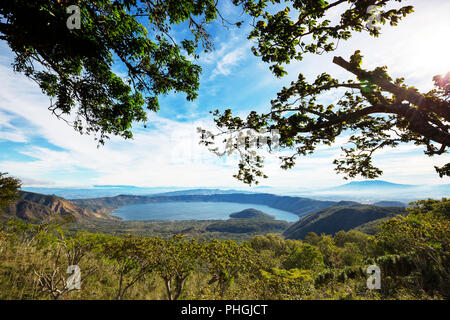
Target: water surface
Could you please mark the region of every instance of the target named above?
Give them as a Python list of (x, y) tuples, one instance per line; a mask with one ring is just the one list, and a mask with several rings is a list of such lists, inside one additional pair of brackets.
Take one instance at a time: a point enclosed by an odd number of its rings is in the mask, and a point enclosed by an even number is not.
[(144, 204), (131, 205), (122, 207), (113, 212), (112, 215), (120, 217), (124, 220), (212, 220), (229, 219), (229, 214), (241, 211), (245, 209), (252, 208), (262, 211), (273, 216), (278, 220), (284, 220), (290, 222), (298, 221), (299, 217), (292, 213), (285, 211), (272, 208), (264, 205), (254, 204), (246, 204), (223, 202), (183, 202), (163, 202)]

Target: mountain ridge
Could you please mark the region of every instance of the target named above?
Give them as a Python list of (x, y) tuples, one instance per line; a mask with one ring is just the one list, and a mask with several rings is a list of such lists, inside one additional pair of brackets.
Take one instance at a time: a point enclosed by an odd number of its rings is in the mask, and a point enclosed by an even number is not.
[(370, 205), (354, 205), (352, 206), (335, 206), (323, 209), (304, 217), (284, 231), (283, 235), (289, 239), (304, 239), (308, 232), (323, 233), (332, 235), (341, 230), (348, 231), (373, 221), (397, 216), (397, 215), (406, 213), (405, 208), (393, 207), (381, 207)]

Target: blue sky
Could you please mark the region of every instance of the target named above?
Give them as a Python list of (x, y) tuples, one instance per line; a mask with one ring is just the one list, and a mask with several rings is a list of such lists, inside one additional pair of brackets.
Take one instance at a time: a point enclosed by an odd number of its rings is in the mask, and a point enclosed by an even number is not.
[[(134, 141), (114, 138), (98, 149), (93, 137), (79, 135), (64, 123), (54, 118), (48, 110), (49, 100), (34, 83), (11, 70), (12, 54), (4, 42), (0, 42), (0, 170), (22, 178), (27, 186), (88, 186), (98, 184), (112, 185), (161, 186), (220, 186), (237, 187), (243, 184), (231, 177), (236, 171), (237, 158), (218, 158), (198, 144), (197, 127), (214, 128), (209, 110), (231, 108), (236, 114), (244, 116), (251, 110), (263, 112), (268, 110), (270, 101), (282, 87), (295, 79), (300, 71), (310, 80), (324, 71), (340, 79), (350, 79), (350, 75), (332, 63), (333, 56), (348, 57), (359, 48), (364, 56), (364, 64), (368, 69), (387, 64), (392, 77), (405, 77), (407, 83), (416, 86), (424, 91), (432, 88), (432, 76), (450, 71), (449, 46), (450, 21), (448, 17), (450, 2), (444, 0), (404, 1), (413, 5), (416, 11), (395, 27), (384, 27), (380, 38), (372, 38), (365, 34), (356, 34), (347, 42), (340, 42), (337, 51), (319, 56), (307, 56), (303, 61), (286, 66), (290, 75), (281, 79), (274, 78), (267, 66), (250, 52), (251, 43), (246, 38), (249, 28), (225, 30), (219, 22), (210, 28), (216, 50), (200, 57), (199, 62), (203, 69), (199, 99), (189, 103), (182, 94), (171, 94), (161, 99), (161, 111), (150, 115), (146, 129), (139, 123), (134, 128)], [(297, 188), (322, 187), (344, 183), (343, 177), (334, 173), (332, 162), (340, 153), (340, 147), (347, 141), (344, 135), (333, 146), (320, 147), (315, 155), (300, 159), (294, 169), (287, 171), (281, 170), (276, 155), (268, 157), (265, 170), (270, 176), (261, 183), (268, 186)], [(441, 165), (449, 161), (449, 155), (433, 158), (426, 157), (421, 149), (411, 145), (404, 145), (395, 149), (386, 149), (375, 156), (375, 161), (385, 172), (381, 179), (397, 183), (426, 184), (450, 183), (448, 178), (440, 179), (433, 169), (433, 165)], [(222, 11), (228, 17), (238, 19), (240, 11), (222, 0)], [(321, 99), (331, 103), (336, 100), (336, 95), (328, 95)], [(182, 35), (183, 31), (178, 27), (177, 34)]]

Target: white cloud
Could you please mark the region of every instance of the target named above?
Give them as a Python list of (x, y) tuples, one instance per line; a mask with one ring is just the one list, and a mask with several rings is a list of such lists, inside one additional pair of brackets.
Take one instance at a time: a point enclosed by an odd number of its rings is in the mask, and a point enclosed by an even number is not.
[(28, 140), (25, 135), (25, 133), (21, 130), (15, 127), (11, 124), (11, 121), (15, 118), (9, 114), (0, 111), (0, 141), (23, 142), (27, 142)]
[(13, 128), (13, 127), (10, 122), (13, 118), (12, 116), (0, 111), (0, 128)]
[(210, 80), (214, 78), (214, 77), (218, 75), (222, 75), (226, 76), (230, 74), (232, 69), (232, 67), (237, 66), (240, 60), (241, 60), (245, 57), (247, 49), (247, 46), (242, 46), (224, 55), (218, 63), (217, 61), (217, 65), (213, 72), (211, 77)]
[(19, 132), (0, 132), (0, 141), (3, 140), (14, 142), (26, 142), (28, 141), (24, 134)]
[(216, 38), (215, 42), (220, 44), (219, 48), (206, 54), (202, 54), (199, 59), (199, 63), (208, 66), (214, 66), (208, 78), (203, 81), (208, 82), (220, 75), (227, 76), (239, 65), (241, 61), (253, 55), (250, 51), (251, 44), (245, 38), (243, 33), (238, 35), (236, 30), (230, 30), (228, 35), (227, 33), (225, 38)]

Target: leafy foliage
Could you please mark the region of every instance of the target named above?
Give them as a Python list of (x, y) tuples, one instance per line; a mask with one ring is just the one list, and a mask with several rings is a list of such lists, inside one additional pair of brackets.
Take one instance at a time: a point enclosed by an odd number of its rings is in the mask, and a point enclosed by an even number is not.
[(421, 290), (428, 291), (437, 290), (447, 297), (450, 293), (450, 276), (448, 272), (450, 265), (450, 247), (449, 200), (445, 198), (441, 201), (433, 200), (426, 200), (417, 202), (409, 209), (410, 213), (407, 217), (400, 217), (389, 220), (383, 223), (381, 231), (375, 237), (377, 247), (388, 255), (377, 260), (385, 265), (385, 269), (389, 267), (394, 275), (406, 273), (415, 287)]
[(0, 212), (13, 201), (18, 197), (18, 194), (21, 187), (21, 181), (18, 179), (13, 177), (7, 176), (7, 173), (0, 172)]
[[(301, 61), (304, 55), (309, 53), (318, 54), (334, 51), (339, 40), (346, 40), (350, 38), (353, 32), (365, 31), (376, 37), (380, 34), (379, 29), (367, 27), (366, 23), (371, 17), (369, 7), (375, 5), (379, 7), (381, 23), (389, 22), (390, 25), (396, 25), (405, 16), (413, 11), (413, 6), (406, 6), (396, 9), (384, 11), (383, 8), (391, 1), (387, 0), (379, 1), (337, 0), (333, 2), (310, 0), (286, 0), (282, 1), (272, 0), (234, 0), (234, 4), (243, 6), (244, 10), (253, 18), (253, 29), (248, 38), (256, 40), (256, 45), (251, 50), (265, 62), (272, 63), (270, 68), (277, 78), (286, 74), (282, 66), (294, 60)], [(344, 6), (348, 7), (341, 10), (340, 20), (332, 24), (330, 11), (336, 8), (340, 9)], [(285, 4), (285, 9), (274, 13), (272, 5), (281, 3)]]
[[(333, 62), (357, 78), (342, 82), (325, 73), (320, 74), (313, 82), (308, 82), (303, 74), (298, 74), (298, 79), (282, 89), (271, 102), (270, 112), (259, 114), (253, 111), (246, 118), (234, 117), (230, 108), (222, 112), (218, 110), (213, 112), (219, 133), (202, 131), (201, 143), (213, 150), (218, 139), (231, 133), (251, 129), (259, 132), (279, 130), (279, 145), (282, 150), (293, 150), (292, 154), (280, 156), (281, 168), (288, 169), (293, 167), (297, 158), (314, 153), (319, 145), (331, 145), (343, 133), (352, 133), (347, 144), (341, 147), (343, 156), (334, 160), (337, 172), (345, 174), (344, 179), (360, 176), (371, 179), (381, 175), (383, 171), (374, 165), (372, 156), (376, 151), (386, 147), (395, 147), (402, 143), (410, 142), (425, 148), (424, 153), (429, 156), (445, 154), (450, 144), (450, 100), (449, 92), (450, 74), (434, 76), (435, 89), (424, 93), (419, 92), (417, 88), (406, 85), (403, 78), (391, 79), (385, 66), (369, 70), (363, 69), (361, 52), (357, 50), (347, 61), (340, 57), (334, 57)], [(254, 29), (248, 38), (255, 39), (257, 44), (252, 51), (264, 61), (273, 64), (269, 67), (277, 77), (285, 75), (282, 65), (295, 60), (301, 60), (306, 53), (319, 54), (335, 50), (337, 40), (348, 40), (353, 32), (365, 31), (374, 36), (380, 35), (378, 28), (368, 28), (364, 23), (371, 19), (369, 6), (376, 5), (380, 8), (380, 21), (395, 26), (400, 19), (413, 11), (412, 6), (405, 6), (399, 9), (383, 10), (392, 0), (378, 1), (338, 0), (330, 3), (326, 1), (284, 1), (286, 8), (274, 14), (268, 9), (269, 5), (280, 1), (238, 1), (255, 20)], [(236, 178), (250, 185), (268, 176), (263, 173), (264, 159), (259, 145), (246, 144), (239, 152), (241, 157)], [(321, 95), (329, 92), (343, 94), (341, 98), (332, 104), (321, 103)], [(329, 17), (331, 9), (341, 8), (346, 5), (351, 7), (341, 11), (340, 21), (333, 26)], [(449, 164), (435, 168), (441, 177), (449, 174)], [(231, 145), (237, 145), (232, 136), (223, 140)]]
[(300, 246), (293, 249), (290, 254), (284, 262), (284, 266), (288, 269), (295, 269), (293, 268), (307, 270), (320, 269), (324, 264), (323, 260), (323, 256), (317, 247), (315, 247), (307, 243), (305, 243)]
[(193, 271), (197, 269), (199, 265), (200, 254), (200, 248), (199, 243), (195, 240), (186, 240), (181, 236), (174, 236), (173, 238), (165, 242), (158, 239), (154, 252), (154, 257), (157, 262), (155, 270), (161, 277), (164, 281), (167, 293), (168, 300), (177, 300), (183, 292), (186, 281)]
[[(5, 0), (0, 4), (0, 39), (6, 41), (15, 55), (14, 70), (20, 72), (37, 83), (42, 90), (51, 100), (50, 110), (56, 117), (63, 119), (81, 133), (96, 133), (99, 143), (103, 144), (109, 135), (119, 135), (127, 139), (132, 137), (131, 126), (134, 121), (143, 122), (147, 120), (145, 108), (156, 112), (159, 108), (158, 97), (172, 91), (185, 93), (188, 101), (197, 98), (201, 68), (190, 60), (198, 57), (196, 50), (200, 45), (208, 52), (212, 47), (205, 26), (217, 17), (216, 2), (211, 0), (166, 1), (124, 0), (76, 1), (81, 13), (81, 29), (69, 29), (66, 24), (69, 16), (65, 11), (72, 1), (41, 0), (37, 1)], [(189, 28), (191, 35), (177, 43), (171, 35), (173, 26), (182, 24)], [(125, 67), (125, 77), (121, 77), (113, 68), (117, 60)]]

